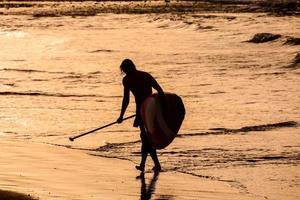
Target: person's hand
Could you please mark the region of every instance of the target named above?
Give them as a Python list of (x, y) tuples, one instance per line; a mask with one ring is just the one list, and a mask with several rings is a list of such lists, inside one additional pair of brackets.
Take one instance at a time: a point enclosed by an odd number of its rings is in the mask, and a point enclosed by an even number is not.
[(118, 124), (122, 123), (123, 119), (123, 117), (121, 116), (117, 119), (117, 123), (120, 123)]

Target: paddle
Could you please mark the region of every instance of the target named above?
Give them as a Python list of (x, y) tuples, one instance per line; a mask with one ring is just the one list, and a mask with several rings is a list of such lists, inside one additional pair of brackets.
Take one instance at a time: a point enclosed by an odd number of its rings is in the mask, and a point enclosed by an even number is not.
[[(104, 128), (108, 127), (117, 123), (118, 122), (113, 122), (109, 124), (103, 126), (89, 131), (78, 135), (73, 137), (69, 137), (69, 140), (72, 141), (73, 141), (78, 138), (83, 136), (94, 132)], [(125, 118), (123, 118), (123, 121), (134, 117), (137, 115), (132, 115), (130, 116), (129, 116)]]

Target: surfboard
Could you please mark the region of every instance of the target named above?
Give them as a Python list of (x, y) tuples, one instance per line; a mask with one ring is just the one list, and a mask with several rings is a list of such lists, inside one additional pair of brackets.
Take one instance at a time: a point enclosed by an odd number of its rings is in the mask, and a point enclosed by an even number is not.
[(166, 147), (173, 141), (177, 134), (184, 119), (185, 114), (185, 110), (184, 105), (181, 98), (177, 95), (173, 93), (165, 93), (165, 104), (163, 109), (162, 103), (160, 98), (158, 94), (154, 93), (145, 100), (142, 105), (141, 110), (141, 114), (143, 122), (147, 132), (147, 136), (150, 143), (154, 148), (158, 149), (162, 149)]

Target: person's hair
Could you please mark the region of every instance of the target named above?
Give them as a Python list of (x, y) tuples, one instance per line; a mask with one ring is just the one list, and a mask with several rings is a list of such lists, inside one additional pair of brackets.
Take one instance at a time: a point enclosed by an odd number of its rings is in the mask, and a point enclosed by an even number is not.
[(128, 74), (135, 71), (136, 69), (136, 67), (132, 60), (128, 59), (124, 59), (121, 64), (120, 66), (121, 72), (123, 72), (127, 74)]

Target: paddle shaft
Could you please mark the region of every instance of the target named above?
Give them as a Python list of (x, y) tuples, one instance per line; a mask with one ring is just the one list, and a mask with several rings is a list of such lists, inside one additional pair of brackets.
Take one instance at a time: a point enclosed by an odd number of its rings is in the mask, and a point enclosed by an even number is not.
[[(115, 122), (113, 122), (103, 126), (89, 131), (73, 137), (69, 137), (69, 140), (72, 141), (73, 141), (78, 138), (83, 136), (94, 132), (104, 128), (108, 127), (117, 123), (118, 123), (117, 121)], [(129, 116), (125, 118), (123, 118), (123, 121), (134, 117), (137, 115), (132, 115), (130, 116)]]

